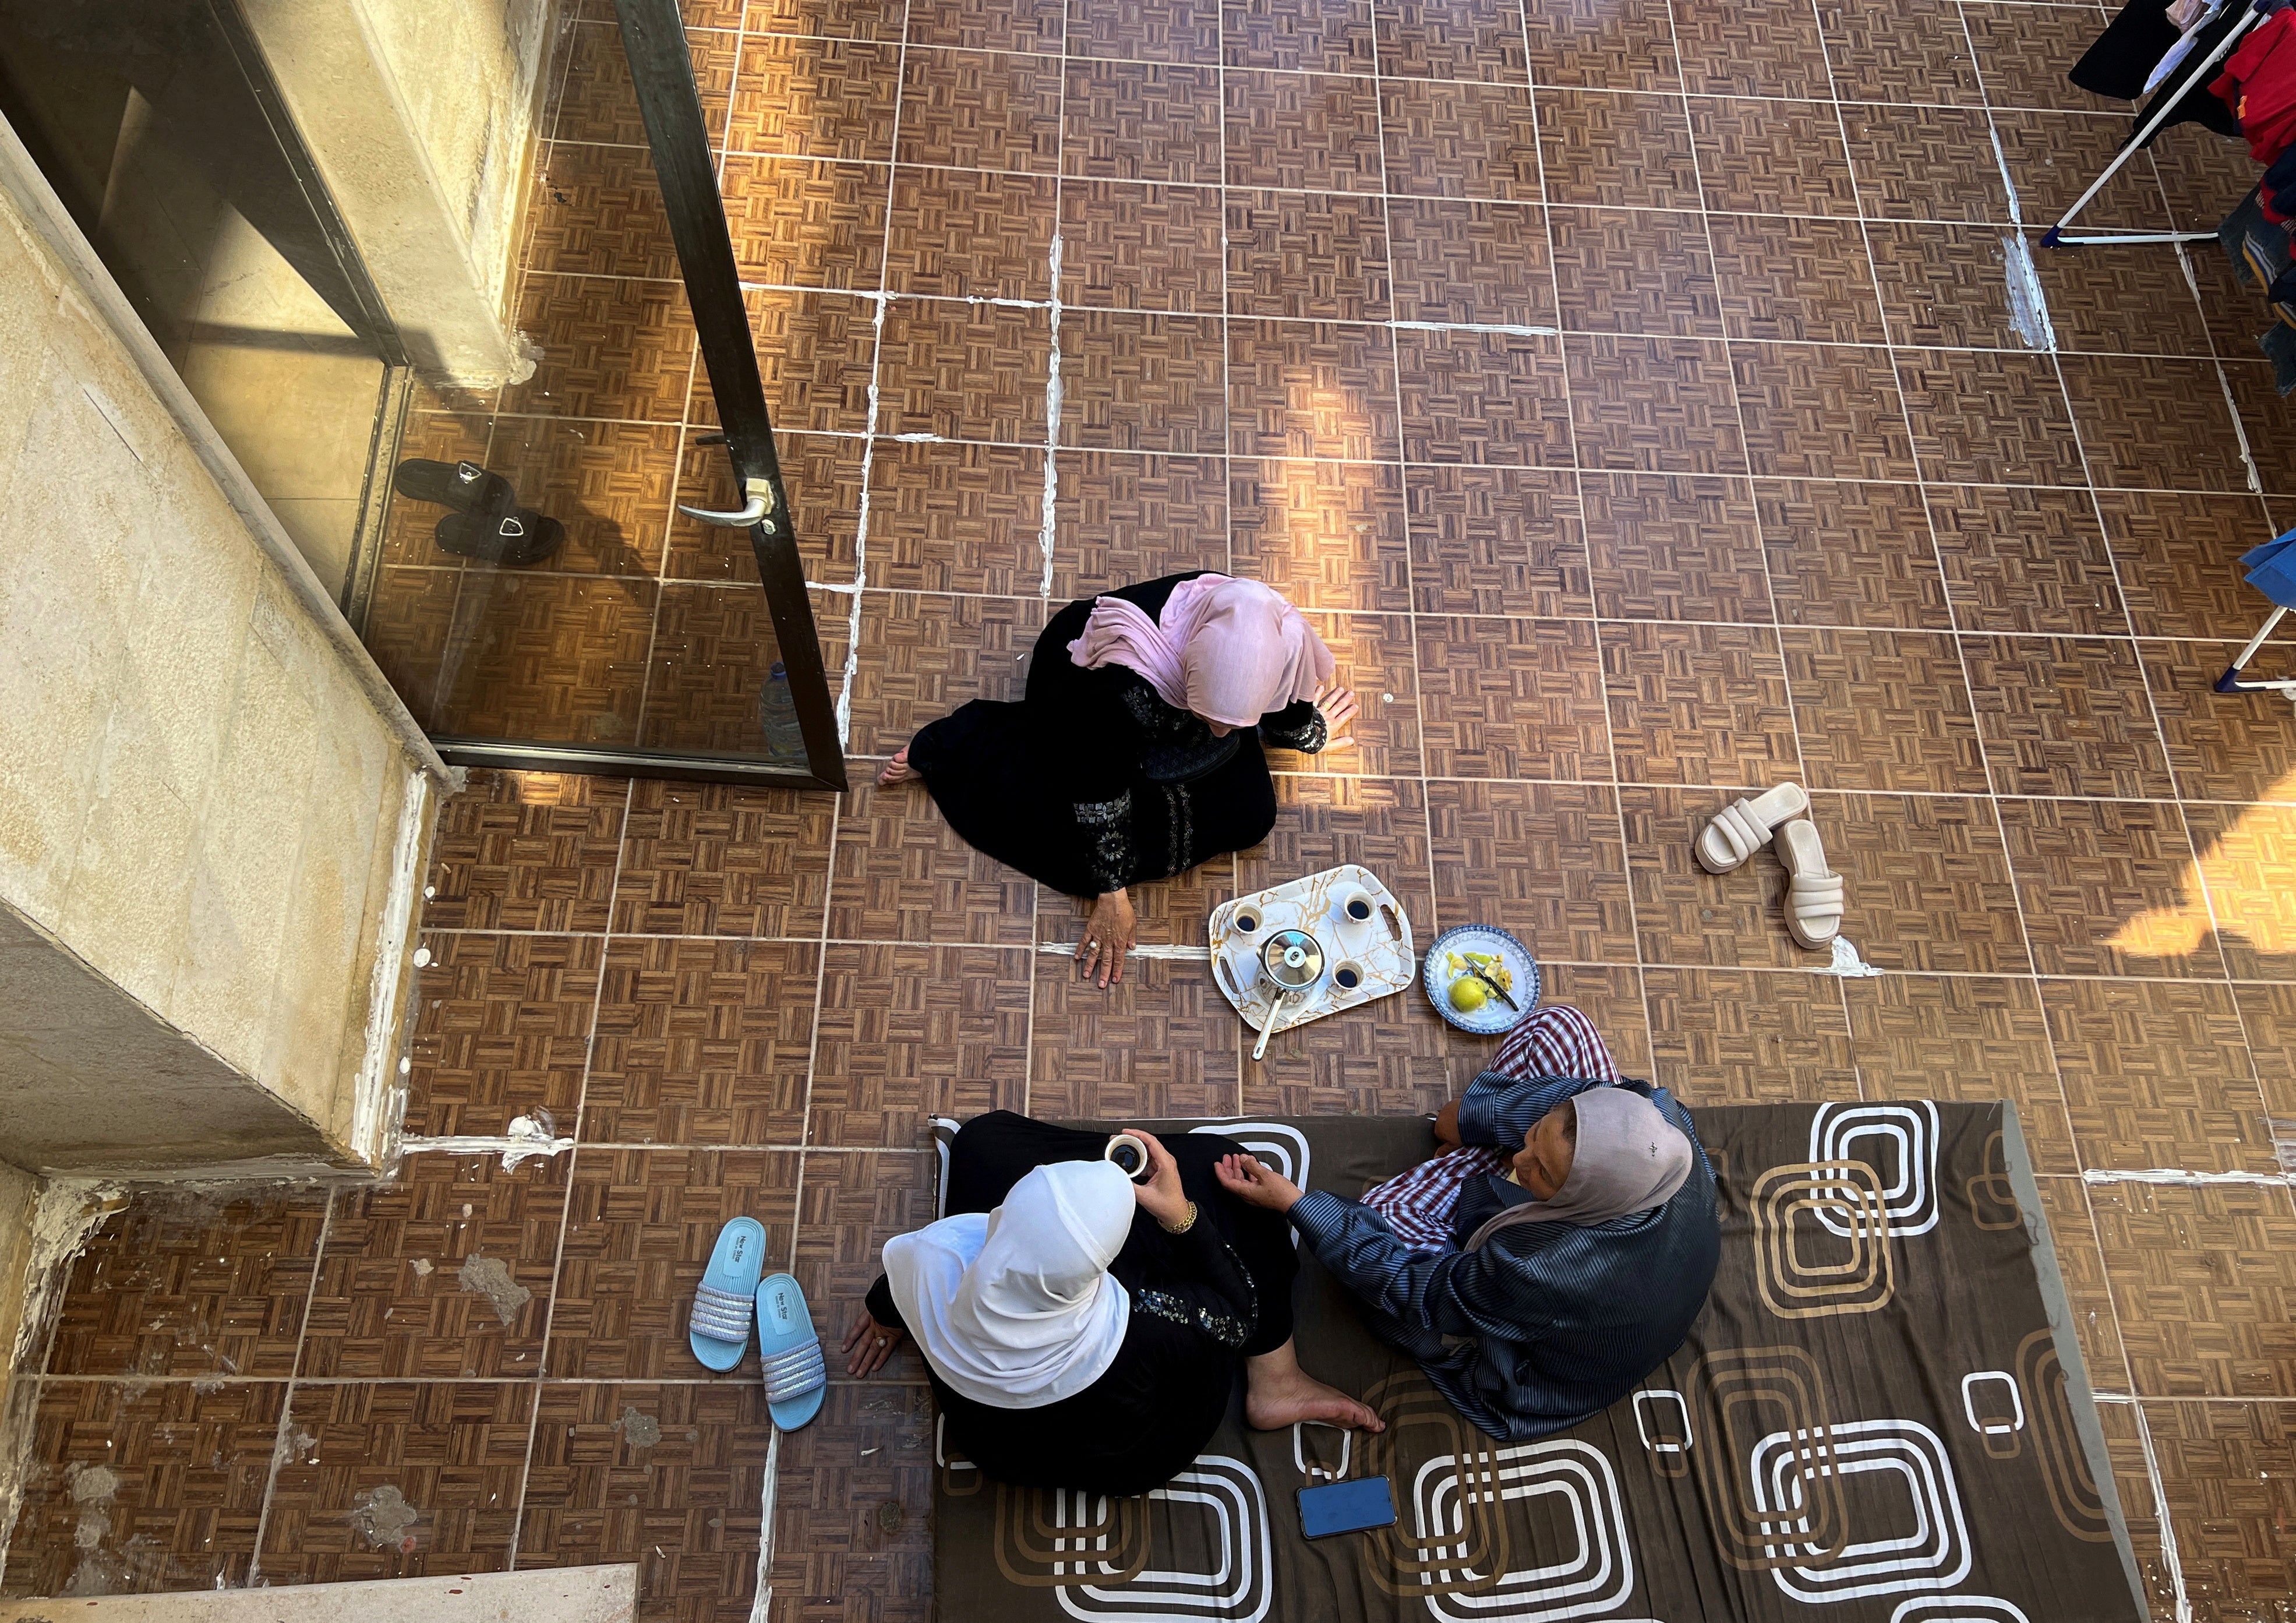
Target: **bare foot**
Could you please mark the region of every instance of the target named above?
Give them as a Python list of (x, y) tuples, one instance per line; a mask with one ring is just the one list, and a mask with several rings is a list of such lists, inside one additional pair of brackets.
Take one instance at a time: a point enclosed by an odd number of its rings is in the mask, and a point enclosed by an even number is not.
[(879, 786), (892, 786), (916, 779), (920, 775), (908, 763), (909, 750), (906, 745), (879, 774), (876, 782)]
[(1274, 1352), (1247, 1359), (1247, 1420), (1251, 1428), (1274, 1430), (1304, 1421), (1316, 1421), (1346, 1428), (1383, 1431), (1386, 1426), (1373, 1409), (1307, 1374), (1299, 1365), (1293, 1343), (1287, 1342)]

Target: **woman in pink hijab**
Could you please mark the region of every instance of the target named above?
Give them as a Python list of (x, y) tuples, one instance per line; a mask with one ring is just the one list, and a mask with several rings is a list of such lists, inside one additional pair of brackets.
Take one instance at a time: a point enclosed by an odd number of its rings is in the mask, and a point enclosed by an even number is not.
[(970, 843), (1046, 884), (1093, 904), (1076, 955), (1086, 977), (1119, 980), (1136, 931), (1129, 887), (1188, 871), (1210, 857), (1258, 845), (1273, 825), (1276, 805), (1263, 745), (1311, 753), (1348, 746), (1357, 702), (1350, 690), (1334, 686), (1335, 660), (1320, 637), (1283, 595), (1257, 582), (1201, 572), (1168, 577), (1070, 603), (1052, 619), (1037, 641), (1021, 702), (973, 701), (922, 730), (879, 775), (882, 786), (921, 777), (952, 826)]

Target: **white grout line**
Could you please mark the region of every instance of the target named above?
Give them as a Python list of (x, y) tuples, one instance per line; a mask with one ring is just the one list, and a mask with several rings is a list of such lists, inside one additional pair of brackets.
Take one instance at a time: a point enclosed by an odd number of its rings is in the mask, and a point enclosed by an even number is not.
[[(258, 1587), (263, 1546), (274, 1504), (277, 1480), (282, 1468), (291, 1451), (295, 1388), (299, 1378), (313, 1301), (326, 1254), (333, 1206), (339, 1198), (357, 1198), (354, 1193), (331, 1193), (323, 1210), (320, 1234), (308, 1283), (293, 1358), (291, 1363), (266, 1473), (244, 1588)], [(193, 1381), (212, 1377), (189, 1377)]]
[(2169, 1577), (2172, 1591), (2175, 1623), (2193, 1623), (2194, 1613), (2184, 1578), (2167, 1498), (2148, 1421), (2143, 1404), (2130, 1396), (2092, 1394), (2095, 1400), (2128, 1406), (2136, 1420), (2139, 1440), (2153, 1502), (2162, 1562)]
[(1063, 405), (1061, 341), (1062, 301), (1059, 294), (1064, 242), (1059, 229), (1059, 182), (1055, 183), (1054, 231), (1049, 249), (1049, 272), (1054, 296), (1049, 305), (1049, 336), (1046, 408), (1046, 421), (1039, 542), (1042, 556), (1040, 597), (1050, 606), (1054, 570), (1060, 435)]
[(2084, 1169), (2080, 1175), (2085, 1184), (2130, 1184), (2197, 1187), (2218, 1185), (2262, 1186), (2282, 1188), (2296, 1186), (2296, 1176), (2285, 1174), (2266, 1174), (2241, 1171), (2196, 1171), (2168, 1167), (2136, 1170)]

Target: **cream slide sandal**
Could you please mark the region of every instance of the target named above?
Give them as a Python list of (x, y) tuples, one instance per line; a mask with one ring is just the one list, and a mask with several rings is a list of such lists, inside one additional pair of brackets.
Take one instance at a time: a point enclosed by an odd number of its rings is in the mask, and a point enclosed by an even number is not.
[(1786, 783), (1775, 786), (1750, 799), (1742, 797), (1711, 817), (1693, 843), (1697, 861), (1710, 873), (1721, 874), (1734, 870), (1769, 842), (1777, 825), (1807, 813), (1810, 805), (1806, 792), (1799, 784)]
[(1843, 918), (1846, 889), (1844, 880), (1831, 870), (1815, 824), (1804, 818), (1786, 822), (1776, 832), (1775, 849), (1780, 864), (1790, 877), (1784, 898), (1785, 922), (1791, 933), (1805, 948), (1824, 949), (1837, 938)]

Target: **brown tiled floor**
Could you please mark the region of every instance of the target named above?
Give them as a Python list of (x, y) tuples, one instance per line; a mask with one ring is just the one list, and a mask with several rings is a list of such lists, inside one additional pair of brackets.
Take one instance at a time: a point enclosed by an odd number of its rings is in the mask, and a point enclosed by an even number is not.
[[(2152, 1481), (2197, 1617), (2278, 1619), (2296, 1603), (2296, 1217), (2285, 1187), (2085, 1182), (2082, 1170), (2272, 1171), (2267, 1113), (2296, 1117), (2296, 724), (2285, 705), (2207, 691), (2259, 610), (2229, 563), (2296, 507), (2296, 428), (2251, 345), (2264, 318), (2212, 261), (2144, 248), (2041, 255), (2058, 354), (2025, 350), (2008, 319), (2002, 234), (2047, 219), (2127, 124), (2062, 78), (2104, 12), (1991, 0), (1790, 0), (1695, 10), (1643, 1), (1008, 0), (694, 0), (694, 48), (791, 476), (833, 671), (851, 643), (857, 766), (966, 698), (1010, 695), (1048, 606), (1128, 578), (1210, 565), (1269, 579), (1314, 614), (1365, 694), (1353, 756), (1279, 761), (1284, 810), (1267, 844), (1140, 895), (1144, 940), (1191, 946), (1218, 898), (1342, 859), (1378, 867), (1421, 932), (1477, 918), (1520, 930), (1626, 1060), (1693, 1102), (1929, 1095), (2020, 1102), (2160, 1615), (2174, 1609)], [(685, 1349), (682, 1307), (724, 1217), (758, 1217), (834, 1333), (886, 1236), (925, 1215), (929, 1113), (1419, 1111), (1459, 1088), (1481, 1056), (1410, 996), (1280, 1038), (1259, 1067), (1198, 963), (1149, 960), (1107, 994), (1068, 978), (1076, 908), (961, 847), (914, 793), (822, 795), (485, 776), (449, 808), (433, 883), (409, 1131), (484, 1135), (541, 1110), (579, 1147), (521, 1167), (425, 1152), (387, 1189), (138, 1201), (80, 1258), (45, 1362), (18, 1383), (39, 1463), (6, 1587), (176, 1587), (636, 1558), (652, 1619), (749, 1618), (768, 1494), (774, 1617), (921, 1619), (929, 1610), (929, 1405), (908, 1357), (776, 1443), (750, 1375), (709, 1379)], [(428, 400), (411, 432), (429, 455), (485, 455), (568, 507), (569, 548), (515, 594), (456, 572), (411, 512), (398, 524), (372, 640), (428, 717), (742, 746), (763, 645), (747, 559), (669, 508), (726, 496), (668, 241), (605, 12), (577, 23), (529, 226), (521, 306), (542, 365), (502, 398)], [(1806, 782), (1877, 979), (1828, 979), (1782, 934), (1774, 863), (1718, 881), (1687, 860), (1697, 821), (1741, 789)], [(2241, 151), (2181, 128), (2099, 200), (2096, 222), (2212, 224), (2253, 176)], [(375, 1548), (353, 1521), (363, 1494), (389, 1486), (421, 1512), (410, 1548)], [(486, 635), (487, 681), (437, 681), (449, 621)], [(122, 1478), (94, 1526), (68, 1471), (100, 1462)], [(1049, 413), (1056, 234), (1062, 411)]]

